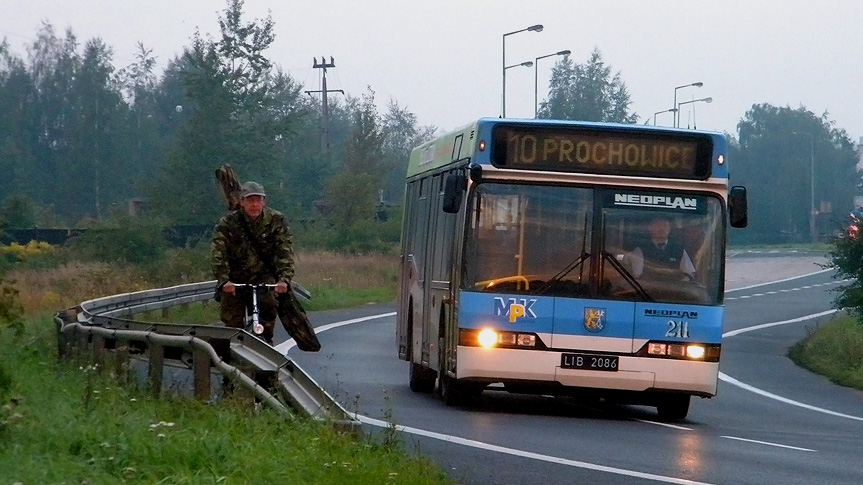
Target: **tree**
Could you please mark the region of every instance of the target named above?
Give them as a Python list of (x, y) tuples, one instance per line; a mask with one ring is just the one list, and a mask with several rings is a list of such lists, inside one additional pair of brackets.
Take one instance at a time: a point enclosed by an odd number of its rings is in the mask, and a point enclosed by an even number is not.
[(225, 209), (219, 198), (213, 173), (222, 164), (229, 163), (244, 177), (280, 173), (280, 145), (293, 128), (294, 111), (290, 105), (297, 96), (276, 96), (279, 92), (284, 93), (285, 77), (273, 73), (272, 66), (263, 53), (273, 41), (273, 22), (269, 16), (261, 21), (243, 22), (242, 17), (243, 0), (228, 0), (227, 6), (219, 20), (221, 38), (217, 41), (195, 34), (192, 46), (185, 50), (183, 57), (184, 70), (182, 78), (189, 106), (183, 106), (182, 114), (187, 119), (178, 135), (178, 141), (158, 179), (159, 183), (151, 188), (151, 196), (157, 212), (179, 222), (212, 222)]
[(437, 130), (436, 126), (418, 126), (417, 118), (415, 114), (399, 106), (396, 100), (390, 100), (387, 113), (384, 114), (382, 121), (382, 131), (384, 135), (383, 146), (384, 157), (388, 160), (387, 163), (389, 174), (384, 183), (382, 188), (385, 200), (393, 202), (400, 200), (404, 196), (405, 179), (409, 157), (412, 149), (433, 138)]
[[(856, 180), (856, 154), (852, 143), (844, 130), (834, 128), (826, 113), (819, 117), (804, 108), (776, 107), (768, 104), (752, 105), (738, 125), (738, 145), (733, 145), (729, 167), (733, 184), (747, 186), (749, 194), (750, 229), (731, 233), (739, 241), (768, 243), (808, 241), (811, 204), (818, 210), (817, 229), (819, 233), (830, 234), (833, 214), (846, 215), (853, 207), (854, 184)], [(823, 203), (825, 209), (832, 209), (833, 213), (820, 212)], [(811, 200), (813, 186), (815, 199)]]
[[(854, 315), (859, 323), (863, 324), (863, 239), (847, 237), (836, 239), (836, 244), (829, 254), (830, 265), (837, 270), (836, 279), (846, 280), (845, 284), (833, 290), (836, 294), (833, 304), (836, 308), (847, 309)], [(857, 221), (859, 235), (862, 228)]]
[(373, 220), (378, 203), (379, 177), (386, 170), (383, 154), (384, 135), (381, 128), (380, 119), (374, 103), (374, 93), (370, 87), (352, 117), (353, 122), (341, 171), (334, 176), (328, 189), (328, 197), (332, 204), (330, 218), (337, 227), (349, 228), (362, 220)]
[(586, 64), (575, 64), (568, 55), (556, 63), (552, 71), (549, 89), (549, 99), (541, 102), (538, 112), (540, 118), (632, 123), (637, 122), (637, 115), (629, 112), (630, 98), (625, 84), (618, 73), (611, 75), (611, 68), (605, 64), (599, 51), (595, 48)]

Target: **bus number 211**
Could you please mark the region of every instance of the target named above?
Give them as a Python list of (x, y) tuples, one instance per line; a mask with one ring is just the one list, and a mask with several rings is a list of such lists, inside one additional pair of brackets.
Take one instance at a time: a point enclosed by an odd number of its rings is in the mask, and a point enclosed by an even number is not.
[(669, 328), (665, 335), (666, 337), (685, 338), (689, 338), (688, 323), (687, 321), (679, 321), (669, 320), (668, 323)]

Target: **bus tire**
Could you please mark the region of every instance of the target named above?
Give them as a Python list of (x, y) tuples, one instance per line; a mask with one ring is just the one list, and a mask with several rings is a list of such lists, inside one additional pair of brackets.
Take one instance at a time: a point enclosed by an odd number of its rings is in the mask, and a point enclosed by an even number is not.
[(440, 394), (443, 401), (447, 406), (462, 406), (467, 402), (466, 394), (462, 386), (457, 379), (443, 375), (440, 379)]
[(437, 376), (434, 371), (417, 363), (411, 362), (409, 369), (409, 387), (413, 392), (424, 393), (431, 393), (434, 389)]
[(667, 421), (679, 421), (685, 419), (688, 413), (691, 395), (670, 395), (663, 398), (656, 406), (660, 419)]

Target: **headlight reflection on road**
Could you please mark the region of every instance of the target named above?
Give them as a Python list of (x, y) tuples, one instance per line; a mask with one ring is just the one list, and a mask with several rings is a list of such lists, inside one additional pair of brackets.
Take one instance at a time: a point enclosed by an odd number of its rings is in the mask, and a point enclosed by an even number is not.
[(696, 480), (704, 474), (705, 470), (705, 466), (702, 459), (703, 449), (703, 438), (697, 434), (690, 432), (686, 433), (681, 433), (677, 441), (678, 447), (676, 458), (677, 469), (676, 476), (684, 476), (692, 480)]

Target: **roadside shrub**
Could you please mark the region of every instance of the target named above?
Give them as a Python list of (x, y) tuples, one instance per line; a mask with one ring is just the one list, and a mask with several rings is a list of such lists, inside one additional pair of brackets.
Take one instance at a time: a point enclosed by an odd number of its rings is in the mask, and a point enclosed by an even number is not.
[(202, 241), (195, 245), (184, 248), (175, 248), (166, 250), (162, 258), (142, 265), (139, 270), (142, 276), (157, 286), (168, 286), (183, 283), (206, 281), (213, 278), (210, 262), (210, 246), (208, 242)]
[(848, 283), (833, 290), (836, 294), (833, 304), (838, 308), (845, 308), (855, 317), (858, 323), (863, 324), (863, 238), (842, 237), (835, 240), (833, 249), (829, 253), (829, 266), (835, 267), (838, 279), (847, 279)]
[(23, 309), (19, 300), (19, 290), (13, 285), (14, 281), (7, 280), (1, 272), (0, 275), (0, 331), (5, 327), (13, 328), (18, 332), (23, 331)]
[(44, 241), (36, 241), (32, 240), (25, 245), (19, 244), (14, 242), (8, 245), (0, 245), (0, 266), (7, 268), (14, 266), (21, 266), (29, 268), (38, 268), (54, 266), (60, 263), (63, 257), (62, 252), (57, 248)]
[(123, 217), (115, 221), (98, 225), (69, 241), (68, 246), (74, 257), (87, 261), (120, 262), (139, 264), (156, 261), (163, 257), (168, 247), (164, 234), (164, 224), (151, 220), (127, 217)]

